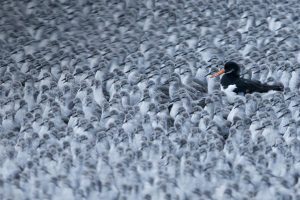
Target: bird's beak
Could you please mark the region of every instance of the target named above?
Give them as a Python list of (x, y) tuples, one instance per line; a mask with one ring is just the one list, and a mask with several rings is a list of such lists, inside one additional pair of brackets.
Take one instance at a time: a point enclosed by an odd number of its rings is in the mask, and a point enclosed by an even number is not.
[(299, 106), (299, 103), (294, 105), (291, 107), (295, 107)]
[(291, 123), (287, 123), (287, 124), (282, 127), (287, 127), (291, 125)]
[(225, 73), (225, 69), (221, 69), (221, 70), (211, 76), (211, 78), (214, 78), (221, 75)]
[(267, 126), (261, 126), (263, 127), (261, 127), (254, 129), (258, 131), (263, 129)]

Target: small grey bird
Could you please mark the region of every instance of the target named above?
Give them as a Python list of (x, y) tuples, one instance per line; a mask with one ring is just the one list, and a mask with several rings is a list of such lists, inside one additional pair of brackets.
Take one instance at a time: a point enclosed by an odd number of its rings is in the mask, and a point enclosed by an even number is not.
[(103, 89), (103, 85), (102, 85), (101, 81), (97, 80), (94, 80), (92, 83), (93, 95), (96, 103), (100, 106), (102, 106), (106, 101), (107, 103), (107, 97)]

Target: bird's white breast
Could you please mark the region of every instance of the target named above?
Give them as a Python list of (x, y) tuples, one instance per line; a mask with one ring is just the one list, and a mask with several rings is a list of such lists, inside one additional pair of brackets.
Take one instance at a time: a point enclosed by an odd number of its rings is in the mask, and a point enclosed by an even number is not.
[(237, 95), (234, 91), (234, 89), (235, 89), (237, 88), (235, 84), (233, 85), (229, 85), (225, 90), (221, 84), (221, 90), (225, 92), (226, 95), (228, 100), (230, 103), (234, 103), (234, 99), (235, 99)]

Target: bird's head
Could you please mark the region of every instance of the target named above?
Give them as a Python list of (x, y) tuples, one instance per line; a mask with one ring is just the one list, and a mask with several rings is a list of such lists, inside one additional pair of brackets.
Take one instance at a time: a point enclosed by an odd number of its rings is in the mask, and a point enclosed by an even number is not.
[(224, 68), (219, 71), (211, 76), (211, 78), (214, 78), (221, 75), (225, 73), (225, 74), (229, 74), (235, 76), (239, 76), (240, 74), (240, 67), (237, 63), (230, 61), (226, 63), (225, 62)]

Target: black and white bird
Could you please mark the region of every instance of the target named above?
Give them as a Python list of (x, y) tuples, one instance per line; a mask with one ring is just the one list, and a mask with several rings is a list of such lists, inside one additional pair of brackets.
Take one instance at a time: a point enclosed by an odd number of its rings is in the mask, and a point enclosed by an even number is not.
[[(151, 1), (55, 1), (28, 0), (20, 4), (17, 0), (1, 1), (0, 25), (0, 186), (1, 199), (189, 199), (290, 199), (299, 199), (300, 150), (299, 145), (300, 130), (299, 53), (299, 4), (298, 0), (247, 1), (239, 2), (238, 6), (232, 1)], [(211, 78), (210, 76), (223, 66), (222, 70)]]
[(224, 74), (221, 79), (221, 84), (224, 90), (231, 87), (235, 93), (240, 93), (247, 94), (245, 93), (263, 92), (267, 92), (271, 90), (282, 91), (284, 89), (282, 85), (270, 85), (259, 82), (261, 81), (244, 79), (240, 77), (240, 66), (236, 63), (231, 61), (226, 63), (225, 62), (224, 68), (219, 71), (211, 76), (213, 78), (218, 76)]

